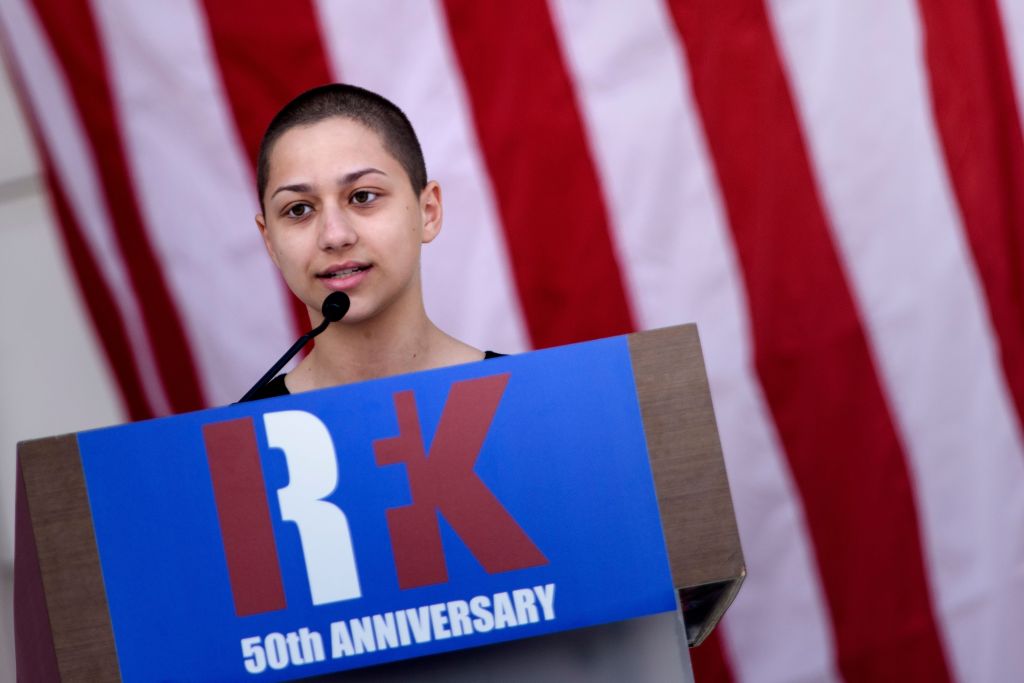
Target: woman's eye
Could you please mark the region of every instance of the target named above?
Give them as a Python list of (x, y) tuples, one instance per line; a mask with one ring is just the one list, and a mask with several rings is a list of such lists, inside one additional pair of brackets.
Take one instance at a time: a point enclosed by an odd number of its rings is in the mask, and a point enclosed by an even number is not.
[(377, 198), (378, 194), (375, 192), (367, 190), (359, 190), (352, 194), (351, 201), (355, 204), (366, 204)]
[(303, 204), (295, 204), (287, 208), (285, 211), (286, 216), (293, 218), (300, 218), (308, 214), (313, 209), (307, 204)]

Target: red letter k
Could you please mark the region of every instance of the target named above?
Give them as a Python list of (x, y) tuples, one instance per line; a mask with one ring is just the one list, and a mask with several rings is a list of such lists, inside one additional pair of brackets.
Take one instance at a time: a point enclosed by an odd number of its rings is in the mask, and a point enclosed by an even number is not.
[(441, 513), (488, 573), (496, 573), (546, 564), (547, 559), (473, 470), (475, 463), (509, 377), (505, 374), (457, 382), (452, 386), (428, 455), (425, 450), (414, 396), (411, 391), (397, 392), (394, 397), (400, 435), (375, 441), (374, 446), (378, 466), (405, 463), (413, 501), (411, 505), (388, 509), (386, 513), (396, 564), (400, 589), (406, 589), (445, 582), (448, 578), (437, 513)]

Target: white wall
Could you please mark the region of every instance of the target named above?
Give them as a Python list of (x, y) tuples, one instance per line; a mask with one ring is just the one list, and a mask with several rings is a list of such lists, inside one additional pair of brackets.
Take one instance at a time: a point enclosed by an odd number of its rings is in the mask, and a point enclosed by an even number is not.
[(120, 401), (65, 256), (60, 234), (52, 222), (50, 206), (31, 139), (5, 65), (0, 70), (0, 683), (14, 683), (12, 599), (16, 443), (22, 440), (80, 430), (125, 421)]

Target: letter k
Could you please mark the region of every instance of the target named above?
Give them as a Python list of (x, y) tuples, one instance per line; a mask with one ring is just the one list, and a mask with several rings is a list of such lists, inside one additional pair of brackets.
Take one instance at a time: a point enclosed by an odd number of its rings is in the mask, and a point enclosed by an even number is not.
[(405, 463), (413, 501), (411, 505), (386, 510), (400, 588), (406, 589), (446, 582), (448, 578), (437, 512), (441, 513), (488, 573), (496, 573), (546, 564), (547, 559), (473, 470), (477, 458), (509, 378), (508, 373), (454, 383), (450, 391), (428, 455), (425, 449), (413, 391), (397, 392), (394, 397), (399, 429), (397, 436), (374, 441), (377, 466)]

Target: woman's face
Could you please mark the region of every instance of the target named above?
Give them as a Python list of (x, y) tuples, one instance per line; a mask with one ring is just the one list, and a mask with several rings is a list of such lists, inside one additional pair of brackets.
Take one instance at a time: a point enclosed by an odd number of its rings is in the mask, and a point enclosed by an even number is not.
[(267, 188), (264, 200), (265, 212), (256, 218), (269, 254), (282, 273), (291, 291), (305, 303), (316, 321), (324, 298), (332, 291), (345, 291), (352, 301), (345, 323), (366, 321), (392, 309), (399, 312), (421, 306), (419, 267), (420, 245), (434, 239), (441, 227), (440, 189), (432, 182), (417, 196), (403, 167), (383, 146), (378, 134), (355, 120), (335, 117), (311, 125), (291, 128), (278, 139), (271, 150)]

